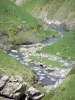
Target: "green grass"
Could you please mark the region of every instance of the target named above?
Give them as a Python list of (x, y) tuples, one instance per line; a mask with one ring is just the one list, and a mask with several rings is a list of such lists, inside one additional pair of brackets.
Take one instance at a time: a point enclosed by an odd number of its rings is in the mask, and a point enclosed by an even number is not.
[[(57, 35), (58, 33), (54, 31), (47, 25), (42, 22), (43, 21), (38, 20), (35, 18), (28, 12), (21, 7), (17, 5), (9, 0), (7, 0), (7, 3), (6, 0), (1, 0), (0, 3), (0, 30), (3, 30), (9, 34), (9, 42), (14, 44), (19, 43), (29, 42), (33, 42), (34, 43), (45, 39), (50, 37), (52, 35)], [(18, 32), (18, 35), (15, 34)]]
[(20, 63), (20, 62), (12, 58), (2, 51), (0, 49), (0, 74), (6, 73), (7, 75), (12, 76), (18, 75), (22, 76), (25, 81), (30, 83), (32, 76), (33, 78), (34, 73), (28, 68), (21, 64)]
[[(38, 17), (39, 16), (40, 16), (42, 12), (47, 12), (47, 18), (51, 20), (57, 20), (61, 22), (61, 21), (66, 20), (64, 22), (67, 23), (67, 25), (66, 23), (67, 27), (71, 29), (75, 27), (74, 23), (73, 25), (73, 20), (75, 23), (75, 18), (74, 20), (75, 16), (75, 5), (74, 0), (27, 0), (29, 1), (22, 4), (24, 5), (21, 5), (23, 8), (32, 14)], [(45, 18), (44, 15), (45, 14), (42, 14), (41, 19)], [(66, 21), (67, 19), (67, 22), (65, 22)]]
[[(35, 76), (35, 72), (33, 71), (27, 67), (23, 65), (18, 61), (15, 59), (14, 59), (6, 54), (6, 53), (0, 50), (0, 75), (5, 74), (9, 76), (14, 76), (18, 75), (22, 77), (25, 82), (27, 82), (27, 87), (28, 89), (31, 85), (33, 81), (33, 76)], [(37, 89), (42, 92), (45, 93), (45, 89), (39, 84), (37, 83), (32, 85), (36, 87), (36, 89)]]
[(35, 29), (37, 28), (36, 19), (30, 14), (24, 10), (20, 7), (15, 4), (9, 0), (7, 0), (7, 3), (6, 0), (0, 0), (0, 29), (1, 29), (8, 33), (9, 35), (9, 41), (12, 42), (13, 42), (14, 38), (14, 36), (15, 36), (17, 31), (18, 31), (20, 27), (24, 27), (24, 29), (31, 27)]
[(26, 1), (22, 3), (21, 6), (22, 7), (26, 10), (30, 12), (34, 10), (34, 8), (37, 8), (37, 6), (41, 6), (48, 3), (50, 1), (48, 0), (24, 0)]
[(70, 32), (65, 35), (63, 35), (65, 36), (61, 38), (56, 42), (51, 45), (48, 45), (42, 48), (39, 52), (47, 53), (50, 54), (54, 54), (58, 56), (63, 57), (65, 59), (71, 60), (75, 60), (75, 29), (71, 30)]
[(54, 90), (53, 90), (42, 99), (43, 100), (75, 100), (75, 93), (74, 95), (75, 91), (75, 65), (68, 74), (64, 81)]
[(38, 33), (38, 36), (41, 41), (42, 40), (46, 40), (46, 39), (51, 37), (52, 36), (58, 36), (58, 32), (54, 31), (56, 30), (51, 29), (51, 27), (43, 22), (39, 20), (38, 20), (37, 24), (38, 23), (37, 29)]
[[(35, 6), (36, 3), (37, 3), (37, 0), (27, 0), (26, 2), (23, 3), (23, 5), (20, 6), (23, 7), (24, 9), (32, 10), (33, 6)], [(27, 2), (28, 1), (28, 2)]]
[[(36, 19), (30, 14), (24, 10), (20, 7), (15, 4), (9, 0), (7, 0), (7, 2), (4, 1), (6, 0), (1, 0), (0, 3), (0, 14), (6, 17), (6, 18), (9, 17), (7, 18), (12, 19), (21, 23), (23, 22), (21, 21), (25, 21), (25, 23), (23, 24), (28, 25), (34, 27), (36, 27)], [(1, 16), (0, 18), (2, 18)], [(6, 19), (6, 21), (7, 21), (7, 20)]]
[(39, 58), (35, 56), (30, 56), (30, 60), (31, 59), (35, 61), (40, 62), (45, 64), (50, 65), (53, 67), (61, 67), (62, 68), (66, 66), (63, 64), (63, 63), (51, 60), (50, 60), (46, 58), (39, 57)]
[(72, 75), (71, 75), (64, 80), (57, 88), (45, 96), (42, 100), (75, 100), (75, 73)]
[(68, 75), (72, 75), (75, 74), (75, 65), (68, 74)]

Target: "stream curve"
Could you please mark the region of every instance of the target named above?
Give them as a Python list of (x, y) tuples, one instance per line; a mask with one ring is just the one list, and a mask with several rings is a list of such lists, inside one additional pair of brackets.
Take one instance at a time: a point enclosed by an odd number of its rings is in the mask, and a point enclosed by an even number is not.
[[(41, 81), (44, 86), (45, 87), (49, 86), (48, 89), (50, 90), (54, 88), (60, 83), (61, 83), (67, 74), (71, 69), (71, 63), (66, 60), (63, 59), (58, 57), (55, 58), (55, 56), (47, 56), (51, 59), (54, 59), (59, 62), (61, 62), (66, 65), (66, 68), (58, 68), (56, 67), (54, 68), (47, 65), (41, 66), (40, 62), (39, 65), (37, 62), (33, 62), (30, 58), (29, 60), (29, 56), (32, 54), (34, 55), (36, 51), (41, 44), (41, 46), (51, 44), (58, 40), (60, 38), (58, 37), (53, 37), (47, 40), (45, 40), (37, 44), (32, 45), (28, 46), (26, 47), (28, 48), (26, 48), (25, 44), (24, 46), (21, 46), (25, 48), (28, 49), (24, 52), (21, 52), (17, 50), (10, 50), (8, 53), (8, 55), (20, 61), (20, 63), (21, 63), (28, 66), (29, 68), (35, 71), (37, 76), (38, 76), (39, 80)], [(59, 34), (60, 33), (63, 33), (63, 32), (64, 31), (67, 32), (66, 30), (62, 29), (63, 31), (62, 32), (61, 32), (60, 31), (59, 29)], [(37, 54), (37, 55), (41, 56), (38, 54)]]

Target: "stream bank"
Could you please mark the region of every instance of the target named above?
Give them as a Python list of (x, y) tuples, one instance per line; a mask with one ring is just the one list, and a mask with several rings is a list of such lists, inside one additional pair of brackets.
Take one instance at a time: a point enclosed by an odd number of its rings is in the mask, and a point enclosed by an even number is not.
[[(41, 42), (36, 44), (26, 45), (21, 45), (18, 50), (10, 50), (8, 53), (8, 55), (20, 61), (20, 63), (21, 63), (28, 66), (29, 68), (36, 72), (36, 74), (39, 79), (43, 85), (44, 87), (47, 91), (48, 92), (53, 89), (57, 87), (63, 80), (66, 76), (67, 74), (71, 69), (71, 64), (72, 66), (71, 62), (68, 62), (68, 61), (54, 55), (41, 54), (40, 52), (40, 54), (36, 53), (36, 51), (44, 46), (49, 45), (55, 42), (60, 38), (57, 37), (53, 37), (47, 40), (45, 40)], [(31, 59), (30, 58), (31, 54), (33, 56), (46, 58), (52, 60), (52, 61), (54, 60), (58, 62), (60, 62), (66, 66), (65, 68), (58, 68), (58, 66), (52, 66), (50, 65), (49, 67), (49, 65), (34, 61)], [(66, 30), (62, 29), (62, 31), (59, 27), (60, 31), (59, 29), (59, 34), (66, 34), (63, 32), (67, 32)]]

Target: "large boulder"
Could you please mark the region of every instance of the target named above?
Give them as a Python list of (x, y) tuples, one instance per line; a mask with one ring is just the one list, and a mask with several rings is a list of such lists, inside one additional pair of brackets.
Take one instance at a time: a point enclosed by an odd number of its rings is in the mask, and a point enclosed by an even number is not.
[[(18, 76), (8, 78), (8, 76), (3, 76), (0, 80), (0, 84), (1, 82), (0, 87), (0, 95), (5, 96), (3, 97), (8, 97), (9, 98), (18, 100), (23, 94), (24, 96), (24, 94), (26, 90), (26, 84), (23, 80), (22, 77)], [(2, 86), (2, 84), (3, 84), (3, 85)]]
[(26, 93), (27, 97), (33, 100), (41, 100), (44, 96), (44, 94), (32, 87), (30, 87), (27, 91)]

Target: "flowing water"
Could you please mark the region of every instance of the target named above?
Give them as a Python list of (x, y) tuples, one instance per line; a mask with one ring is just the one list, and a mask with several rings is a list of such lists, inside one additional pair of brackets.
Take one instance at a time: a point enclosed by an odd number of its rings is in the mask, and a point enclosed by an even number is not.
[[(30, 62), (28, 63), (28, 67), (36, 72), (36, 74), (41, 82), (42, 82), (44, 86), (50, 85), (54, 85), (58, 80), (59, 83), (59, 80), (64, 79), (66, 74), (68, 73), (70, 69), (71, 63), (70, 63), (66, 60), (64, 60), (60, 58), (56, 58), (56, 59), (52, 57), (51, 59), (55, 59), (57, 61), (62, 63), (63, 64), (67, 64), (66, 67), (67, 68), (56, 68), (48, 67), (47, 65), (43, 67), (40, 63), (40, 65), (35, 64), (34, 62)], [(16, 59), (20, 61), (20, 63), (25, 64), (26, 64), (25, 59), (27, 59), (27, 56), (25, 55), (23, 54), (25, 53), (15, 52), (10, 51), (8, 54), (9, 55)]]
[(44, 44), (51, 44), (58, 40), (60, 38), (58, 37), (52, 37), (52, 38), (45, 40), (40, 43)]
[[(61, 64), (67, 64), (66, 67), (67, 68), (51, 68), (47, 66), (44, 66), (44, 67), (40, 65), (35, 64), (34, 62), (30, 62), (28, 63), (28, 67), (36, 72), (36, 74), (41, 82), (43, 82), (41, 83), (45, 86), (51, 85), (51, 86), (56, 84), (58, 82), (59, 84), (59, 81), (64, 79), (66, 75), (69, 71), (71, 69), (70, 66), (71, 68), (71, 63), (66, 60), (64, 60), (61, 58), (56, 58), (56, 60), (56, 61), (61, 62), (63, 63)], [(25, 60), (29, 58), (28, 57), (27, 53), (22, 53), (18, 51), (14, 52), (12, 50), (8, 52), (8, 55), (12, 57), (17, 59), (18, 60), (23, 64), (26, 64)], [(46, 44), (44, 45), (48, 44), (51, 44), (59, 39), (58, 37), (53, 37), (47, 40), (42, 41), (41, 44)], [(58, 32), (61, 33), (68, 32), (66, 30), (58, 28), (55, 28), (56, 31), (60, 31)], [(55, 58), (49, 58), (51, 59), (55, 59)]]

